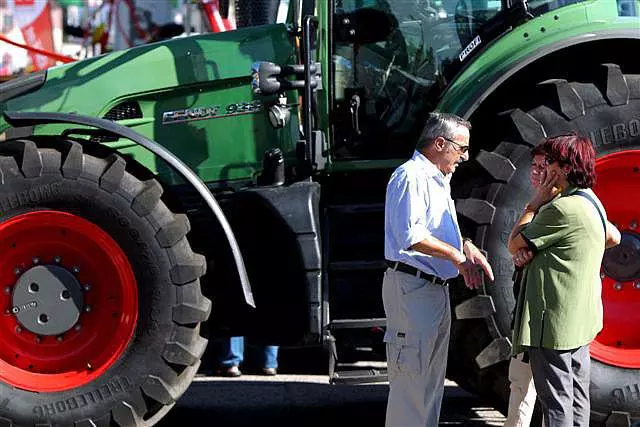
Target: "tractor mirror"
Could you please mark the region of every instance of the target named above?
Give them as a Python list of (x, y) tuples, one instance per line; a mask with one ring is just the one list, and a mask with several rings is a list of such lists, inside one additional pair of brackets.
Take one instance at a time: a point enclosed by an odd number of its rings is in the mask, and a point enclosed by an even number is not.
[(346, 43), (363, 44), (374, 43), (386, 40), (390, 36), (392, 32), (398, 28), (398, 21), (393, 15), (377, 9), (371, 8), (361, 8), (352, 12), (335, 14), (335, 26), (336, 30), (335, 37), (338, 42)]
[(282, 70), (280, 66), (270, 62), (257, 62), (252, 65), (252, 82), (251, 84), (254, 94), (272, 94), (280, 91), (281, 83), (278, 78)]

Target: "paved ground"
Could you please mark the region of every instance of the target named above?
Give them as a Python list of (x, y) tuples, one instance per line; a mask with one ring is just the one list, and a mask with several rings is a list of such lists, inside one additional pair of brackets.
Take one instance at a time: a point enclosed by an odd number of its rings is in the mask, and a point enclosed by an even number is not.
[[(319, 426), (328, 427), (341, 426), (368, 427), (383, 426), (388, 387), (386, 383), (367, 385), (329, 385), (327, 375), (280, 375), (274, 378), (246, 375), (236, 379), (213, 377), (198, 377), (178, 403), (158, 425), (162, 427), (215, 426), (221, 427), (266, 426)], [(501, 426), (505, 419), (500, 413), (485, 404), (476, 397), (462, 390), (455, 383), (447, 381), (445, 388), (445, 394), (440, 425)]]

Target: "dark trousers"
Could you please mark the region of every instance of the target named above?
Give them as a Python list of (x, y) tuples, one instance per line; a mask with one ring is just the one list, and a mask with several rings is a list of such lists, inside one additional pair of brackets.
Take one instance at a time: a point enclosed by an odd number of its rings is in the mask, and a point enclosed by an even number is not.
[(589, 389), (590, 377), (590, 359), (588, 345), (570, 350), (556, 350), (545, 348), (529, 347), (530, 362), (536, 390), (543, 409), (544, 422), (546, 427), (561, 427), (588, 426), (590, 413)]

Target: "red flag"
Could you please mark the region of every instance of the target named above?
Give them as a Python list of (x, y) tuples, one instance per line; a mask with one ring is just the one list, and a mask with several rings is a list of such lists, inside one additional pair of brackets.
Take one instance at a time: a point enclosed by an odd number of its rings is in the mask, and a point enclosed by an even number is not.
[[(13, 10), (14, 21), (21, 31), (27, 45), (39, 49), (52, 52), (54, 51), (52, 27), (49, 2), (45, 0), (13, 0), (14, 5)], [(35, 71), (45, 69), (55, 65), (55, 60), (39, 54), (29, 53)], [(11, 0), (9, 0), (9, 6), (11, 6)]]

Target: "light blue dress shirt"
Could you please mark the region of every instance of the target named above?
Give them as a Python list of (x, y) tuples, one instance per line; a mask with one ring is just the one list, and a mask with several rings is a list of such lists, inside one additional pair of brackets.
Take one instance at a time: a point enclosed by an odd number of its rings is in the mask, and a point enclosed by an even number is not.
[(451, 175), (445, 176), (435, 165), (416, 150), (412, 158), (397, 168), (392, 175), (387, 186), (385, 206), (385, 259), (392, 261), (399, 261), (441, 278), (446, 279), (455, 277), (460, 273), (451, 261), (435, 257), (410, 249), (412, 245), (432, 236), (460, 250), (462, 246), (462, 240), (456, 214), (454, 202), (451, 197), (450, 183)]

